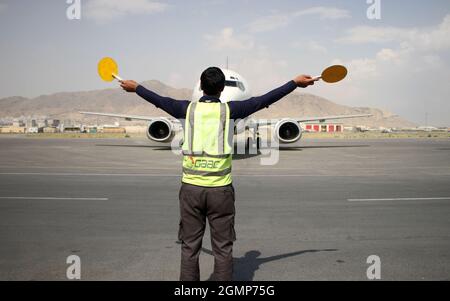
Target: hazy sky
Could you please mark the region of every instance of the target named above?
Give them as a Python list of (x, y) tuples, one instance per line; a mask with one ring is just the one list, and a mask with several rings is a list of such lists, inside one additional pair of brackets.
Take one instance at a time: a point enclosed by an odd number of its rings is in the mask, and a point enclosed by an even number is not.
[(116, 85), (99, 81), (96, 70), (97, 61), (104, 56), (112, 56), (119, 62), (121, 77), (142, 81), (156, 79), (176, 87), (192, 88), (204, 68), (213, 65), (224, 67), (227, 55), (230, 59), (230, 67), (248, 79), (255, 94), (262, 93), (288, 81), (300, 73), (318, 75), (325, 66), (337, 62), (347, 65), (350, 73), (346, 81), (337, 85), (318, 84), (306, 92), (319, 95), (341, 104), (356, 106), (370, 106), (388, 110), (424, 125), (426, 112), (431, 125), (450, 125), (450, 0), (415, 1), (411, 0), (381, 0), (381, 20), (369, 20), (366, 13), (368, 6), (366, 0), (322, 1), (280, 0), (276, 1), (252, 0), (164, 1), (136, 0), (81, 0), (81, 20), (69, 20), (66, 15), (67, 0), (0, 0), (0, 97), (16, 95), (30, 97), (57, 92), (110, 88)]

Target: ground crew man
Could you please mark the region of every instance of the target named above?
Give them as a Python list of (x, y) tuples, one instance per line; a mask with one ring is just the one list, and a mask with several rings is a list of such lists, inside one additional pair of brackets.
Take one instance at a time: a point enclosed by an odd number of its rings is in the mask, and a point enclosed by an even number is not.
[(235, 101), (231, 100), (222, 104), (219, 98), (225, 86), (225, 75), (218, 67), (210, 67), (203, 72), (200, 79), (204, 96), (196, 102), (175, 100), (167, 97), (163, 97), (145, 88), (134, 81), (128, 80), (121, 81), (121, 87), (128, 92), (135, 92), (143, 98), (174, 117), (184, 121), (183, 160), (183, 173), (181, 189), (179, 193), (180, 209), (180, 215), (179, 238), (182, 242), (180, 280), (185, 281), (196, 281), (200, 280), (199, 263), (199, 258), (207, 217), (211, 232), (211, 241), (214, 258), (214, 271), (212, 279), (219, 281), (231, 281), (233, 269), (232, 247), (235, 240), (234, 220), (235, 216), (235, 194), (231, 179), (232, 150), (233, 146), (228, 138), (229, 134), (233, 135), (230, 120), (243, 119), (279, 100), (299, 87), (305, 88), (314, 84), (314, 79), (307, 75), (301, 75), (282, 86), (262, 96), (252, 98), (242, 101)]

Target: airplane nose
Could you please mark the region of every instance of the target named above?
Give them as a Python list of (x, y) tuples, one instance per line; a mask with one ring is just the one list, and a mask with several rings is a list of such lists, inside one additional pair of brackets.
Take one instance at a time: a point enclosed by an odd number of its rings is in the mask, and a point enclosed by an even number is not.
[(222, 92), (220, 99), (222, 103), (230, 101), (236, 100), (237, 95), (235, 94), (237, 93), (231, 93), (227, 91), (223, 91), (225, 92)]

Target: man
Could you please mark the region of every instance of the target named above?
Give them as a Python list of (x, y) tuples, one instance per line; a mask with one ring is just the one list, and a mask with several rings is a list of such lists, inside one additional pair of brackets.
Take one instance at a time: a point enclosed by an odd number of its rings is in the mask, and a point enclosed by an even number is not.
[(128, 92), (135, 92), (143, 98), (174, 117), (180, 119), (185, 119), (184, 128), (183, 157), (183, 175), (181, 188), (179, 193), (180, 209), (180, 215), (179, 238), (182, 243), (180, 281), (196, 281), (200, 280), (199, 265), (199, 258), (207, 217), (211, 231), (211, 240), (214, 259), (214, 269), (213, 280), (222, 281), (231, 281), (233, 269), (232, 247), (235, 240), (234, 222), (235, 212), (235, 194), (231, 177), (232, 151), (232, 143), (228, 137), (234, 135), (231, 120), (243, 119), (279, 100), (299, 87), (305, 88), (314, 84), (315, 79), (307, 75), (301, 75), (282, 86), (262, 96), (252, 98), (242, 101), (236, 101), (230, 100), (226, 103), (221, 103), (220, 97), (225, 85), (225, 77), (222, 71), (216, 67), (210, 67), (201, 74), (201, 86), (204, 96), (196, 102), (184, 101), (179, 101), (166, 97), (162, 97), (138, 84), (134, 81), (127, 80), (121, 81), (121, 87)]

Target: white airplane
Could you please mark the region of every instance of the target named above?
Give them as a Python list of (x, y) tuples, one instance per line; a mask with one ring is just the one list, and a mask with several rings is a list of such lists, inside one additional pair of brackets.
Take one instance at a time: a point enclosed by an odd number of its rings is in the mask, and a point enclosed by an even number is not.
[[(370, 114), (361, 114), (359, 115), (343, 115), (315, 117), (289, 118), (284, 118), (276, 120), (260, 120), (248, 118), (239, 122), (235, 125), (235, 134), (240, 134), (249, 131), (251, 135), (247, 138), (246, 147), (251, 145), (258, 148), (260, 145), (260, 136), (259, 127), (264, 126), (272, 126), (272, 133), (279, 143), (286, 144), (294, 143), (300, 140), (302, 136), (302, 130), (301, 123), (315, 121), (323, 122), (329, 120), (368, 117), (373, 116)], [(159, 142), (170, 143), (174, 138), (177, 131), (182, 128), (180, 125), (180, 121), (173, 118), (159, 117), (152, 117), (132, 115), (92, 112), (79, 112), (83, 114), (121, 118), (129, 121), (134, 120), (144, 120), (149, 122), (146, 133), (148, 138), (153, 141)], [(222, 69), (226, 79), (225, 86), (220, 98), (222, 102), (232, 101), (242, 101), (251, 98), (252, 94), (248, 83), (245, 78), (232, 70)], [(203, 96), (203, 92), (200, 87), (200, 80), (193, 89), (192, 100), (197, 101)]]

